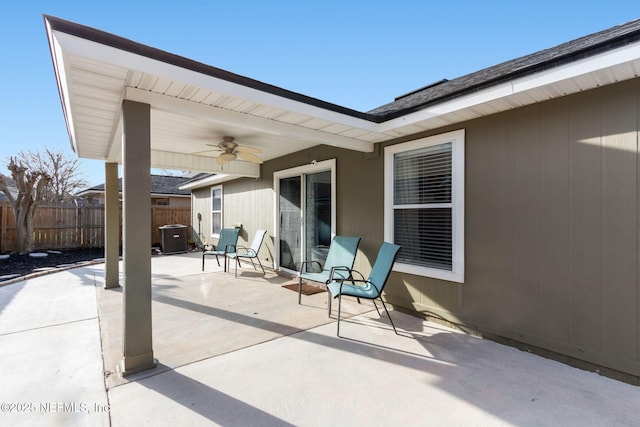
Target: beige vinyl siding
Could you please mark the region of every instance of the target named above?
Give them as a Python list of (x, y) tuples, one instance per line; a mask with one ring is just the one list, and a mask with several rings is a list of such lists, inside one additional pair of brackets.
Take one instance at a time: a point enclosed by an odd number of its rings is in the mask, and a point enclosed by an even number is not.
[(203, 188), (192, 190), (192, 236), (193, 241), (198, 241), (198, 228), (199, 224), (198, 219), (198, 214), (201, 215), (200, 227), (203, 243), (209, 244), (214, 243), (211, 238), (211, 192), (209, 187)]
[(274, 219), (273, 215), (274, 209), (274, 192), (269, 181), (246, 178), (223, 183), (223, 191), (224, 227), (232, 227), (242, 224), (238, 240), (238, 245), (250, 247), (256, 230), (263, 229), (267, 230), (259, 255), (263, 265), (273, 267), (274, 253)]

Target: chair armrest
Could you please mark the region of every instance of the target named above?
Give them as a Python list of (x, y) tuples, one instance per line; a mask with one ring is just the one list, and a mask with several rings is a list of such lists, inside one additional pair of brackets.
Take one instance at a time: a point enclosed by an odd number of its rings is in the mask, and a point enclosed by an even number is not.
[[(349, 273), (348, 277), (346, 278), (351, 278), (352, 276), (352, 272), (356, 270), (351, 269), (346, 266), (335, 266), (331, 268), (328, 279), (327, 278), (326, 284), (331, 283), (329, 282), (334, 281), (334, 273), (337, 271), (344, 271)], [(345, 278), (339, 277), (338, 280), (342, 280)]]
[[(336, 268), (344, 269), (348, 270), (350, 273), (350, 275), (348, 279), (353, 282), (357, 281), (362, 282), (366, 282), (366, 281), (363, 274), (357, 270), (353, 269), (349, 269), (346, 267), (338, 267)], [(353, 276), (355, 272), (359, 277), (360, 275), (360, 279), (354, 279)]]
[[(257, 253), (251, 248), (248, 248), (244, 246), (236, 246), (236, 253), (239, 255), (244, 255), (252, 257), (257, 257)], [(243, 254), (239, 254), (240, 250), (244, 250), (246, 252)]]
[[(300, 265), (300, 269), (299, 273), (303, 273), (304, 266), (308, 264), (312, 264), (314, 263), (318, 264), (322, 269), (322, 265), (319, 261), (313, 260), (309, 260), (307, 261), (303, 261)], [(306, 272), (305, 270), (304, 272)]]

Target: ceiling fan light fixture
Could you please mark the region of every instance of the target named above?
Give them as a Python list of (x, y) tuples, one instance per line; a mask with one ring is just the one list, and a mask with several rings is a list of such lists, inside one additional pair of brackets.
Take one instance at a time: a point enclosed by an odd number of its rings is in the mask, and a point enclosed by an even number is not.
[(225, 152), (223, 153), (222, 153), (218, 156), (223, 159), (222, 160), (227, 162), (235, 160), (237, 158), (235, 154), (230, 152)]

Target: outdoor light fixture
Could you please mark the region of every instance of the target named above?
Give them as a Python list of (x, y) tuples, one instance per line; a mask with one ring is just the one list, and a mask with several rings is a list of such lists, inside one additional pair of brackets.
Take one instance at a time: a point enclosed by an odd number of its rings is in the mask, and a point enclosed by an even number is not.
[(235, 154), (231, 152), (224, 152), (219, 155), (219, 156), (223, 161), (227, 162), (235, 160), (237, 158), (236, 154)]

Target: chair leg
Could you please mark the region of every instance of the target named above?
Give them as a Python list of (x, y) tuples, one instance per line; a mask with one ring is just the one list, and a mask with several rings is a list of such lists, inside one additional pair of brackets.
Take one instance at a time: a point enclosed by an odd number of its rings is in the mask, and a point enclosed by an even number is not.
[(214, 256), (216, 256), (216, 260), (218, 264), (219, 268), (220, 266), (220, 264), (219, 259), (217, 254)]
[[(394, 324), (390, 316), (390, 314), (386, 305), (380, 296), (380, 301), (381, 301), (384, 308), (386, 312), (390, 322), (393, 328), (396, 335), (398, 335), (398, 333)], [(375, 304), (375, 299), (374, 302)]]
[(340, 337), (339, 332), (340, 327), (341, 309), (341, 302), (342, 294), (339, 294), (338, 299), (338, 307), (337, 326), (337, 336)]
[(381, 314), (379, 310), (375, 301), (375, 299), (372, 299), (374, 306), (376, 309), (379, 316), (381, 316)]
[(205, 258), (205, 254), (203, 252), (202, 259), (202, 271), (204, 271)]
[(298, 304), (301, 304), (302, 284), (302, 279), (303, 278), (299, 277), (298, 292)]
[(331, 293), (327, 288), (328, 302), (327, 300), (328, 310), (328, 317), (331, 318), (332, 297)]
[(238, 267), (242, 267), (240, 260), (241, 259), (237, 256), (232, 258), (233, 259), (237, 262), (233, 263), (235, 264), (235, 276), (237, 279), (237, 271)]
[(263, 275), (266, 274), (265, 269), (264, 271), (263, 265), (262, 265), (260, 260), (259, 257), (256, 257), (263, 272)]

